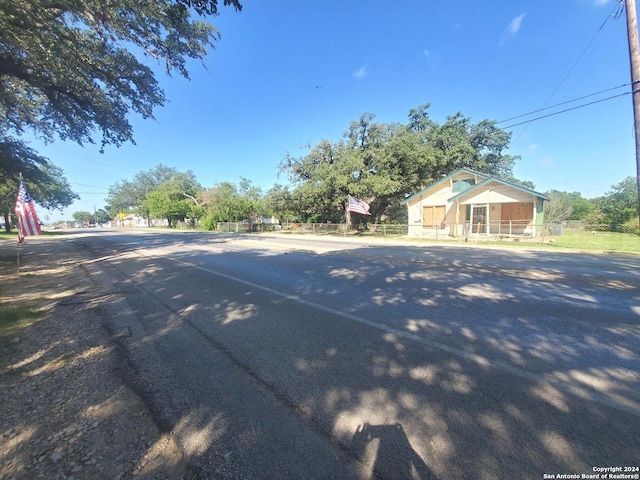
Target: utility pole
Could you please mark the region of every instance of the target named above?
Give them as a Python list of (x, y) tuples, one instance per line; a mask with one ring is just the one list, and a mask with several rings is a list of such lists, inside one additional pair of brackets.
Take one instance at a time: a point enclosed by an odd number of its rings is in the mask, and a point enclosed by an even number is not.
[[(630, 64), (632, 87), (632, 93), (634, 116), (635, 149), (636, 167), (636, 183), (638, 191), (638, 211), (640, 215), (640, 82), (640, 50), (638, 42), (638, 29), (635, 0), (625, 0), (625, 4), (627, 24)], [(640, 226), (640, 218), (639, 220), (639, 228)]]

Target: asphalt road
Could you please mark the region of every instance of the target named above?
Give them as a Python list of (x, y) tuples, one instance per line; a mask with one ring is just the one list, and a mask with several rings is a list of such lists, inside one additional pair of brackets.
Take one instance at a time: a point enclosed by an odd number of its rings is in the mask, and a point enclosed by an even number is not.
[(383, 242), (359, 242), (350, 239), (97, 230), (72, 239), (96, 258), (89, 266), (97, 284), (96, 295), (127, 360), (126, 374), (152, 407), (159, 423), (173, 432), (203, 478), (235, 478), (542, 479), (546, 475), (599, 473), (594, 468), (631, 467), (629, 474), (637, 475), (640, 457), (640, 257), (568, 253)]

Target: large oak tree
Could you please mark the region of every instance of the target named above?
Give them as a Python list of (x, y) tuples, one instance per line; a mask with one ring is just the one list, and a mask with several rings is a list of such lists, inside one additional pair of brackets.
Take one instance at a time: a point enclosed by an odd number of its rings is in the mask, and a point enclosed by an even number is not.
[[(131, 113), (152, 119), (154, 109), (165, 104), (165, 96), (149, 64), (160, 61), (168, 74), (176, 72), (188, 79), (187, 59), (203, 59), (219, 37), (217, 29), (205, 21), (206, 17), (218, 14), (218, 4), (229, 5), (241, 11), (239, 0), (81, 0), (3, 0), (0, 4), (0, 179), (16, 181), (16, 173), (22, 171), (28, 179), (36, 201), (46, 207), (67, 206), (75, 197), (69, 187), (56, 198), (46, 198), (47, 185), (40, 182), (47, 169), (57, 168), (28, 147), (25, 141), (13, 138), (29, 132), (49, 143), (57, 139), (74, 141), (81, 145), (100, 141), (101, 150), (107, 145), (119, 146), (126, 142), (135, 142), (129, 118)], [(57, 177), (64, 179), (60, 170)]]
[[(151, 68), (145, 62), (152, 58), (162, 63), (168, 73), (177, 72), (188, 79), (187, 58), (203, 59), (220, 35), (215, 27), (201, 19), (197, 15), (217, 14), (217, 0), (161, 0), (133, 2), (129, 0), (3, 0), (0, 9), (0, 115), (2, 128), (20, 133), (29, 128), (48, 141), (58, 137), (79, 143), (94, 142), (96, 133), (100, 132), (102, 146), (133, 141), (133, 132), (127, 116), (131, 111), (145, 118), (153, 117), (153, 109), (164, 104), (165, 97)], [(224, 0), (225, 5), (230, 4), (241, 10), (238, 0)]]
[(484, 120), (476, 124), (460, 113), (447, 118), (443, 124), (439, 124), (429, 117), (427, 104), (410, 111), (408, 124), (387, 124), (374, 122), (375, 115), (367, 113), (351, 123), (340, 141), (323, 140), (310, 147), (307, 155), (300, 157), (287, 156), (279, 166), (296, 186), (293, 197), (302, 219), (337, 222), (344, 218), (347, 196), (351, 194), (370, 203), (372, 219), (377, 222), (409, 195), (459, 168), (466, 167), (513, 181), (512, 170), (516, 157), (504, 154), (509, 145), (510, 134), (496, 127), (494, 122)]

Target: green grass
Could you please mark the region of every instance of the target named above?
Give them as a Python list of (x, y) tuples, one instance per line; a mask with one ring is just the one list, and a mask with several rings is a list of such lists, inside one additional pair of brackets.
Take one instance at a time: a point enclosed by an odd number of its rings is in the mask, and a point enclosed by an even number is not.
[(23, 305), (6, 308), (0, 308), (0, 337), (10, 335), (16, 331), (38, 320), (42, 317), (42, 313), (28, 306), (21, 306)]
[[(17, 244), (17, 230), (12, 230), (12, 232), (8, 233), (2, 228), (0, 231), (0, 240), (15, 240)], [(45, 236), (56, 236), (65, 234), (65, 230), (43, 230), (40, 235)], [(27, 237), (28, 239), (33, 237)]]
[(600, 231), (593, 233), (592, 231), (583, 229), (565, 229), (560, 236), (550, 237), (555, 240), (554, 246), (567, 248), (589, 250), (623, 252), (640, 252), (640, 238), (636, 235), (625, 233)]
[[(0, 291), (0, 346), (2, 343), (2, 339), (6, 340), (12, 338), (22, 329), (44, 318), (46, 314), (39, 309), (43, 303), (44, 299), (38, 296), (33, 296), (28, 299), (16, 300), (12, 297), (12, 291), (15, 285), (19, 284), (19, 279), (14, 272), (14, 266), (4, 258), (0, 260), (0, 277), (2, 284)], [(21, 277), (32, 276), (31, 274), (27, 274), (18, 276)]]

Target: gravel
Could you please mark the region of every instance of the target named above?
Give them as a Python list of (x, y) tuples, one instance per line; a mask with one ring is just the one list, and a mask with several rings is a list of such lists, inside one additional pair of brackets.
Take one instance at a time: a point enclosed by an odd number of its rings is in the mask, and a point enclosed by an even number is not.
[(137, 479), (194, 478), (188, 471), (184, 456), (171, 436), (160, 431), (147, 407), (139, 396), (122, 381), (115, 342), (101, 326), (99, 301), (79, 252), (66, 242), (58, 242), (46, 237), (36, 239), (29, 237), (22, 253), (20, 274), (16, 272), (15, 242), (0, 240), (0, 311), (10, 312), (19, 307), (27, 308), (35, 318), (25, 325), (0, 329), (0, 479)]

